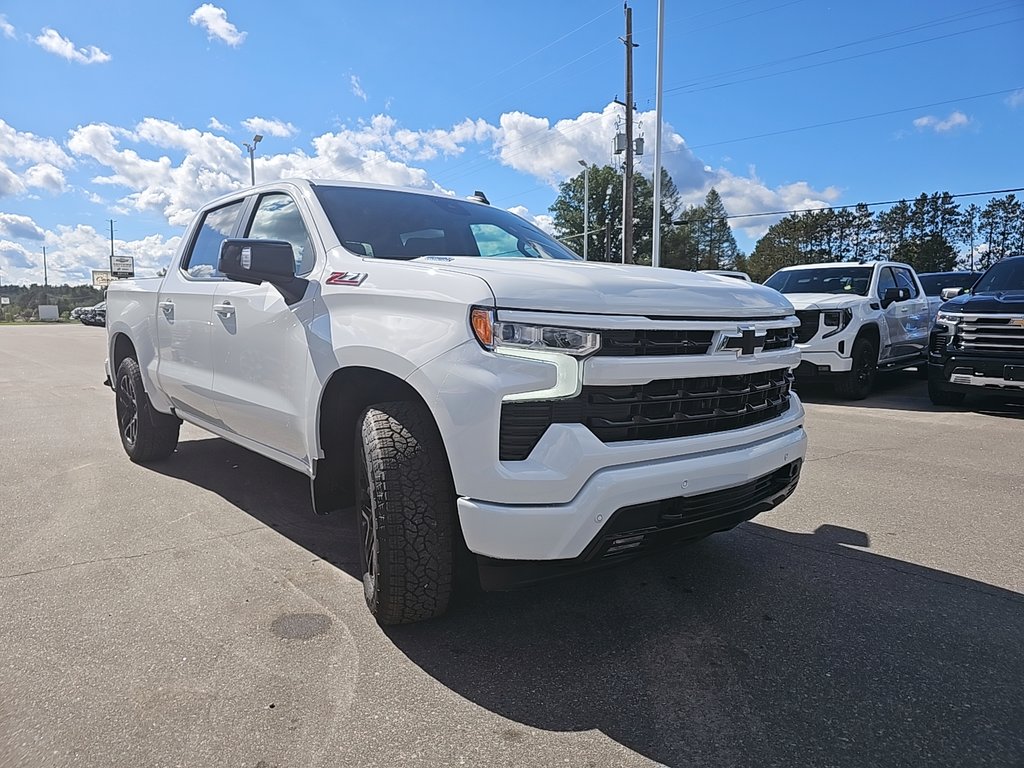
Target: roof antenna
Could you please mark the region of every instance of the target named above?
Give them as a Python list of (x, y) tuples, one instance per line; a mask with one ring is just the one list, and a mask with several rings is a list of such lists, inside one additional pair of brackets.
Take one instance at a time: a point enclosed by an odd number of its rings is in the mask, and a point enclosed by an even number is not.
[(473, 194), (467, 199), (472, 200), (488, 205), (490, 205), (490, 203), (483, 191), (475, 190)]

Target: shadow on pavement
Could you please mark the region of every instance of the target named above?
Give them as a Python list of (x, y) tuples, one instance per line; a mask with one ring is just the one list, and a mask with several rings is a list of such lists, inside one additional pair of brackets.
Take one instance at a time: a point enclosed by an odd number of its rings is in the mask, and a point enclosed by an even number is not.
[(822, 382), (797, 381), (794, 388), (804, 402), (861, 408), (898, 410), (936, 413), (973, 412), (1012, 418), (1024, 418), (1024, 403), (996, 396), (982, 395), (970, 395), (962, 406), (950, 407), (933, 405), (928, 397), (927, 382), (913, 369), (878, 373), (871, 393), (866, 399), (854, 401), (839, 398), (830, 384)]
[[(991, 585), (871, 553), (867, 534), (823, 524), (812, 534), (795, 534), (750, 522), (729, 533), (610, 570), (516, 592), (482, 595), (432, 622), (386, 629), (395, 646), (423, 671), (460, 696), (515, 723), (555, 732), (597, 730), (637, 753), (668, 766), (1019, 766), (1024, 764), (1024, 660), (1024, 596)], [(211, 490), (301, 546), (355, 576), (355, 519), (312, 514), (305, 477), (220, 439), (184, 441), (173, 459), (152, 468)], [(510, 741), (526, 740), (529, 732), (503, 731)]]

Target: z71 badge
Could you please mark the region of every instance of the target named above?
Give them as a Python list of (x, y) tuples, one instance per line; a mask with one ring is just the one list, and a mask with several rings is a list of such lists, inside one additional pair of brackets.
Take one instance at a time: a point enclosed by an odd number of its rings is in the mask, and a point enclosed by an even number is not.
[(367, 277), (369, 273), (355, 272), (334, 272), (324, 281), (329, 285), (338, 285), (359, 286)]

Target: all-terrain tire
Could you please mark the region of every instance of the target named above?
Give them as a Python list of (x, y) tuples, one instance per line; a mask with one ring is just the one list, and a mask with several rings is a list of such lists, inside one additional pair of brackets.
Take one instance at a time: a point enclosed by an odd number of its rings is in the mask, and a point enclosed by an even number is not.
[(145, 391), (140, 369), (136, 360), (127, 356), (119, 365), (115, 379), (116, 411), (118, 428), (124, 450), (132, 461), (140, 464), (164, 459), (173, 453), (178, 442), (180, 422), (176, 417), (156, 411), (152, 406)]
[(356, 440), (357, 513), (365, 603), (381, 625), (415, 622), (439, 616), (447, 610), (452, 593), (455, 544), (455, 493), (445, 450), (438, 430), (425, 406), (414, 402), (379, 403), (365, 410), (358, 422)]
[(836, 381), (835, 388), (838, 395), (843, 398), (851, 400), (859, 400), (867, 397), (873, 386), (877, 373), (878, 351), (876, 346), (869, 338), (857, 338), (854, 343), (852, 350), (852, 367), (850, 371)]
[(966, 393), (957, 391), (951, 391), (943, 388), (938, 380), (934, 376), (930, 376), (928, 383), (928, 390), (929, 398), (932, 404), (938, 406), (957, 406), (962, 404), (966, 397)]

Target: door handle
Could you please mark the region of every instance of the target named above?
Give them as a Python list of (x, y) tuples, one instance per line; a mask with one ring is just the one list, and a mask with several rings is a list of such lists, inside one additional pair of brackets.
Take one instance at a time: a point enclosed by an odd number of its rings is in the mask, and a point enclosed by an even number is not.
[(234, 308), (230, 302), (225, 301), (224, 303), (215, 305), (213, 307), (215, 312), (222, 317), (228, 317), (234, 314)]
[(165, 316), (168, 316), (172, 314), (174, 309), (174, 303), (171, 301), (163, 301), (159, 302), (158, 306)]

